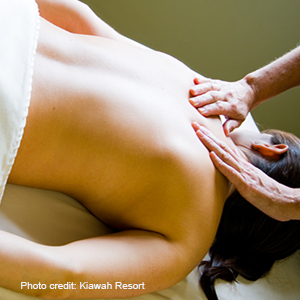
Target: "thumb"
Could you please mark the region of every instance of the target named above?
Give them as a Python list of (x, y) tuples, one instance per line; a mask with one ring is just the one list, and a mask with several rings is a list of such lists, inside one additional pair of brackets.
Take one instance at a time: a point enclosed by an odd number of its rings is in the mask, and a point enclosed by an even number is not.
[(235, 129), (239, 127), (242, 123), (242, 121), (241, 120), (229, 119), (223, 124), (223, 129), (226, 136), (228, 136), (230, 133), (231, 132)]

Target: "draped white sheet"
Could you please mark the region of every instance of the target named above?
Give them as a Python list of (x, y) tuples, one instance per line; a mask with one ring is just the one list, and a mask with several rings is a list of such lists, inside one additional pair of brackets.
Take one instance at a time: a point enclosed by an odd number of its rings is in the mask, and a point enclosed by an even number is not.
[(16, 155), (23, 134), (23, 130), (25, 125), (30, 98), (34, 56), (37, 44), (39, 23), (39, 17), (37, 7), (35, 1), (14, 0), (1, 0), (0, 5), (0, 103), (0, 185), (0, 199), (1, 199), (7, 179)]

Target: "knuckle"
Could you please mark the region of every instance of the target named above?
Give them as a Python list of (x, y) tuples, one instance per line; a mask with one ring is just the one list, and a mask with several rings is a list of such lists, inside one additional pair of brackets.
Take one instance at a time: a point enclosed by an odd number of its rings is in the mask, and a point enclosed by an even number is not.
[(217, 100), (215, 99), (218, 99), (218, 92), (214, 90), (213, 90), (211, 92), (210, 90), (210, 95), (213, 99)]
[(229, 161), (231, 158), (231, 156), (226, 152), (224, 153), (223, 154), (223, 158), (225, 161)]
[(212, 80), (209, 84), (209, 86), (210, 90), (214, 90), (215, 88), (215, 86)]
[(238, 108), (238, 107), (236, 102), (232, 102), (231, 105), (232, 109), (237, 110)]
[(214, 103), (213, 103), (211, 104), (210, 104), (206, 106), (206, 110), (207, 114), (215, 114), (216, 112), (216, 107)]
[(230, 98), (234, 98), (234, 92), (233, 94), (232, 90), (228, 90), (227, 93), (227, 97)]
[(232, 102), (231, 103), (231, 109), (236, 113), (239, 115), (241, 115), (241, 113), (239, 109), (238, 103), (234, 101)]
[(213, 100), (213, 98), (211, 92), (210, 92), (206, 93), (206, 94), (202, 96), (202, 101), (208, 104), (209, 102), (210, 104)]
[(205, 93), (204, 95), (200, 95), (196, 97), (197, 104), (200, 106), (205, 105), (207, 101), (207, 96)]
[(198, 104), (200, 102), (201, 98), (201, 96), (196, 96), (192, 98), (194, 99), (193, 100)]
[[(219, 145), (223, 150), (226, 150), (227, 148), (227, 144), (223, 142), (220, 142)], [(226, 154), (230, 156), (230, 155), (227, 151)]]
[(216, 104), (219, 110), (224, 110), (225, 109), (225, 105), (224, 102), (220, 101), (217, 101)]

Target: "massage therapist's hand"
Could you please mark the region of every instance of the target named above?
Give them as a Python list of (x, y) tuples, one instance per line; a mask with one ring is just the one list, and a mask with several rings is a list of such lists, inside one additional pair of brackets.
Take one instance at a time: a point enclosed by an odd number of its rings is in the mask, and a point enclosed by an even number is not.
[(254, 102), (254, 92), (244, 79), (234, 82), (229, 82), (210, 79), (199, 75), (194, 81), (196, 85), (190, 89), (191, 97), (190, 101), (193, 106), (199, 109), (200, 113), (206, 117), (214, 115), (224, 115), (227, 120), (224, 124), (223, 127), (225, 134), (227, 135), (236, 128), (239, 127), (244, 120), (251, 109)]
[(271, 178), (248, 162), (235, 151), (231, 149), (224, 143), (218, 140), (210, 131), (196, 123), (192, 123), (198, 137), (210, 152), (210, 156), (214, 164), (219, 170), (225, 176), (229, 179), (243, 197), (253, 205), (269, 216), (280, 221), (287, 221), (292, 219), (296, 219), (300, 220), (300, 189), (293, 189), (280, 184)]

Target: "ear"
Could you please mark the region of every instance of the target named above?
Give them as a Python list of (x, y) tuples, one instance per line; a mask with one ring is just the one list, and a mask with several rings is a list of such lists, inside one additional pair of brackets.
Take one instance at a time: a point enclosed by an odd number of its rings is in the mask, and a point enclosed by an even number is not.
[(252, 144), (252, 148), (257, 151), (262, 155), (272, 159), (277, 159), (277, 161), (280, 157), (280, 155), (288, 151), (289, 147), (287, 145), (283, 144), (272, 145), (264, 144)]

